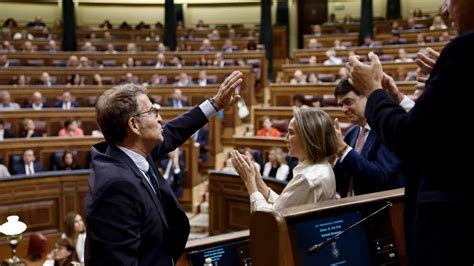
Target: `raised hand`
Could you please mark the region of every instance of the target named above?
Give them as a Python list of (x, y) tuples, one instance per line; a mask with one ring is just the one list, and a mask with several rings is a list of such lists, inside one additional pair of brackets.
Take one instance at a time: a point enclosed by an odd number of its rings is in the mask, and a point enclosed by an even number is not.
[(240, 95), (235, 94), (236, 88), (243, 82), (242, 75), (241, 71), (234, 71), (223, 81), (217, 93), (213, 98), (213, 104), (216, 109), (219, 110), (232, 105), (236, 103), (240, 99)]
[(367, 96), (377, 89), (382, 89), (383, 70), (379, 58), (373, 52), (369, 52), (368, 56), (371, 62), (370, 64), (365, 64), (359, 61), (358, 56), (353, 56), (349, 57), (349, 61), (347, 62), (346, 66), (349, 71), (349, 82), (355, 87), (359, 89)]

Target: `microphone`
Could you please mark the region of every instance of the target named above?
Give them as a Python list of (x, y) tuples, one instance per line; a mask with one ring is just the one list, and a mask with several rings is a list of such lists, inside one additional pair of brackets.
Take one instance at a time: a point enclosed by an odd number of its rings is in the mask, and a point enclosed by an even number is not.
[(311, 255), (320, 251), (322, 247), (331, 242), (340, 236), (344, 234), (355, 227), (364, 222), (371, 217), (383, 211), (384, 210), (389, 208), (393, 206), (393, 205), (389, 200), (385, 205), (362, 219), (351, 225), (347, 228), (335, 235), (321, 242), (310, 247), (309, 247), (307, 251), (309, 255)]

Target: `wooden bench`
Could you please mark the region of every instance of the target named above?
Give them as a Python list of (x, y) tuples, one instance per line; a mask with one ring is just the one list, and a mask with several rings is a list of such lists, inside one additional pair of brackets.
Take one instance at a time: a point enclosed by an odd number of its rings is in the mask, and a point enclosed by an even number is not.
[[(285, 82), (289, 82), (293, 76), (294, 72), (297, 70), (301, 70), (304, 74), (308, 74), (312, 72), (319, 74), (334, 74), (338, 78), (339, 69), (342, 67), (345, 67), (345, 64), (337, 65), (327, 65), (319, 64), (315, 65), (301, 64), (286, 64), (282, 66), (282, 70), (284, 75), (283, 78)], [(384, 72), (393, 77), (396, 77), (397, 72), (401, 69), (403, 69), (406, 71), (416, 71), (417, 66), (414, 62), (406, 63), (387, 62), (383, 62), (382, 65)]]
[[(293, 106), (292, 99), (295, 94), (309, 95), (314, 96), (321, 96), (328, 95), (333, 96), (337, 83), (306, 84), (297, 85), (289, 84), (279, 84), (273, 83), (269, 85), (270, 95), (270, 102), (269, 102), (271, 106)], [(413, 94), (416, 82), (396, 82), (397, 85), (400, 91), (407, 95)]]
[[(68, 171), (48, 172), (38, 173), (33, 176), (19, 176), (8, 178), (3, 178), (0, 182), (0, 223), (6, 222), (6, 217), (10, 215), (18, 215), (21, 221), (27, 224), (27, 229), (18, 245), (17, 250), (20, 257), (25, 258), (27, 253), (29, 239), (29, 235), (34, 232), (41, 232), (47, 236), (50, 249), (54, 244), (64, 230), (64, 220), (68, 212), (77, 212), (85, 219), (85, 212), (84, 203), (88, 188), (89, 170), (76, 170), (74, 171)], [(5, 237), (0, 237), (0, 257), (3, 258), (11, 257), (11, 249)]]
[[(366, 56), (371, 50), (378, 54), (389, 55), (393, 55), (395, 58), (398, 57), (398, 53), (400, 48), (405, 49), (407, 53), (416, 54), (419, 50), (423, 48), (430, 47), (439, 52), (443, 49), (447, 42), (437, 42), (435, 43), (428, 43), (424, 45), (413, 44), (397, 45), (385, 45), (378, 48), (356, 47), (345, 49), (337, 49), (336, 53), (338, 57), (346, 58), (349, 56), (349, 52), (353, 51), (356, 54), (362, 56)], [(329, 48), (322, 48), (320, 49), (295, 49), (293, 52), (293, 64), (299, 64), (308, 59), (312, 56), (316, 56), (320, 64), (326, 59), (326, 52)]]
[[(79, 165), (83, 168), (89, 168), (91, 146), (102, 140), (104, 138), (98, 137), (85, 136), (77, 138), (54, 137), (50, 137), (26, 139), (9, 139), (1, 141), (0, 154), (3, 158), (4, 165), (9, 166), (12, 155), (21, 155), (25, 149), (30, 149), (34, 150), (36, 157), (36, 161), (41, 162), (45, 171), (50, 169), (52, 154), (56, 152), (60, 152), (66, 149), (77, 151), (76, 157)], [(194, 144), (193, 140), (189, 139), (184, 144), (180, 146), (180, 150), (183, 151), (185, 159), (185, 167), (184, 171), (185, 179), (184, 189), (182, 197), (179, 199), (185, 208), (189, 210), (193, 207), (192, 203), (193, 199), (192, 193), (194, 187), (202, 183), (202, 176), (199, 172), (199, 167), (197, 158), (199, 158), (199, 149)]]
[[(86, 56), (93, 65), (99, 66), (99, 62), (111, 62), (118, 66), (127, 61), (128, 57), (132, 57), (139, 62), (141, 66), (151, 66), (156, 60), (157, 52), (140, 52), (133, 54), (125, 52), (119, 52), (116, 54), (106, 54), (102, 52), (90, 53), (78, 52), (58, 52), (54, 53), (44, 52), (23, 52), (7, 53), (8, 59), (21, 66), (27, 66), (32, 64), (44, 66), (65, 66), (70, 56), (75, 55), (79, 57)], [(257, 81), (261, 82), (263, 87), (267, 86), (268, 67), (268, 63), (265, 56), (265, 51), (249, 51), (245, 52), (239, 51), (229, 53), (222, 53), (224, 59), (236, 60), (241, 59), (245, 60), (247, 64), (251, 65), (256, 74)], [(214, 56), (217, 52), (164, 52), (165, 59), (168, 63), (174, 56), (178, 55), (184, 60), (186, 66), (194, 66), (199, 59), (203, 56), (208, 60), (213, 60)]]
[(55, 78), (57, 84), (65, 84), (69, 75), (76, 73), (86, 77), (90, 85), (94, 75), (98, 73), (103, 77), (108, 77), (113, 79), (117, 83), (124, 78), (126, 74), (130, 72), (138, 79), (137, 82), (141, 84), (148, 81), (155, 74), (166, 76), (169, 84), (180, 74), (184, 72), (191, 76), (197, 77), (199, 72), (203, 69), (207, 70), (208, 75), (216, 75), (218, 84), (223, 81), (227, 75), (236, 70), (243, 72), (243, 81), (240, 92), (242, 96), (248, 104), (253, 104), (255, 101), (254, 89), (255, 85), (255, 78), (251, 66), (241, 67), (234, 66), (221, 68), (209, 67), (200, 69), (192, 67), (174, 68), (169, 67), (165, 68), (157, 69), (150, 67), (138, 67), (131, 69), (125, 69), (120, 67), (108, 68), (84, 68), (71, 70), (66, 68), (50, 67), (12, 67), (0, 72), (0, 84), (5, 85), (9, 84), (13, 78), (22, 75), (27, 75), (33, 77), (39, 78), (43, 72), (48, 72), (50, 76)]
[[(44, 128), (37, 130), (49, 136), (57, 136), (58, 131), (63, 127), (63, 121), (71, 117), (80, 121), (81, 127), (84, 131), (85, 135), (90, 135), (93, 130), (97, 130), (98, 126), (96, 120), (96, 112), (94, 108), (77, 108), (66, 111), (59, 109), (49, 108), (51, 109), (36, 110), (26, 109), (7, 111), (0, 111), (0, 116), (4, 119), (6, 123), (10, 125), (10, 129), (18, 136), (21, 130), (21, 123), (24, 118), (29, 118), (38, 123), (44, 124)], [(222, 151), (221, 137), (221, 124), (217, 116), (214, 116), (208, 124), (209, 132), (208, 155), (209, 155), (208, 162), (202, 166), (206, 168), (214, 168), (216, 154)], [(190, 108), (160, 108), (160, 114), (165, 121), (175, 118)], [(190, 157), (197, 161), (198, 156), (194, 157)]]
[[(324, 47), (330, 48), (334, 46), (334, 40), (338, 39), (342, 42), (351, 42), (353, 46), (358, 46), (359, 33), (355, 32), (354, 33), (338, 34), (325, 34), (320, 36), (308, 35), (308, 34), (303, 36), (304, 40), (304, 48), (308, 48), (309, 39), (314, 38), (318, 40), (318, 43), (322, 43)], [(440, 37), (445, 30), (418, 30), (410, 31), (406, 30), (400, 32), (400, 38), (406, 39), (407, 43), (415, 43), (418, 34), (423, 33), (425, 37), (434, 38)], [(383, 43), (387, 43), (393, 36), (389, 33), (382, 33), (374, 36), (374, 41), (380, 41)], [(455, 35), (452, 29), (448, 31), (450, 31), (450, 36)]]

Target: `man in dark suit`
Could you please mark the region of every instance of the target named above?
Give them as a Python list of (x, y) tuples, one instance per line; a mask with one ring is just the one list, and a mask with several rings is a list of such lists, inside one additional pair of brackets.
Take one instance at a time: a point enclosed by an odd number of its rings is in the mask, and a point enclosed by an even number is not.
[(87, 233), (85, 258), (88, 265), (173, 265), (179, 258), (184, 249), (190, 230), (189, 222), (167, 182), (156, 169), (154, 162), (160, 157), (175, 149), (189, 138), (197, 130), (206, 124), (209, 118), (218, 111), (238, 101), (240, 96), (235, 95), (235, 90), (242, 82), (242, 72), (235, 71), (223, 82), (216, 96), (163, 125), (162, 118), (147, 96), (144, 87), (133, 85), (118, 86), (106, 91), (98, 100), (96, 108), (98, 123), (106, 141), (93, 145), (92, 154), (91, 175), (89, 181), (89, 191), (86, 201), (86, 211)]
[(12, 174), (17, 175), (21, 174), (32, 175), (36, 173), (41, 172), (43, 169), (42, 164), (39, 162), (35, 162), (36, 158), (34, 154), (34, 150), (28, 149), (23, 152), (23, 153), (21, 162), (12, 165)]
[(352, 124), (356, 124), (349, 129), (344, 138), (340, 132), (337, 120), (335, 123), (336, 129), (338, 132), (338, 159), (334, 167), (337, 191), (342, 197), (358, 195), (403, 187), (405, 182), (400, 169), (401, 164), (398, 158), (383, 145), (377, 137), (375, 132), (371, 130), (365, 119), (364, 115), (367, 99), (359, 90), (355, 88), (346, 80), (342, 80), (337, 85), (335, 91), (335, 96), (344, 113)]
[(174, 89), (172, 97), (169, 99), (168, 106), (176, 108), (180, 108), (188, 106), (188, 103), (186, 99), (182, 94), (182, 93), (181, 89)]
[(67, 91), (65, 91), (62, 96), (62, 100), (59, 101), (55, 103), (55, 107), (57, 108), (61, 108), (64, 110), (66, 110), (79, 107), (79, 105), (77, 102), (73, 101), (71, 93)]
[[(447, 0), (442, 8), (445, 14), (449, 10), (455, 28), (460, 35), (445, 46), (433, 67), (424, 92), (418, 99), (413, 109), (407, 113), (382, 89), (384, 83), (382, 66), (376, 54), (369, 53), (370, 65), (363, 64), (354, 56), (349, 58), (348, 66), (353, 84), (367, 95), (366, 117), (369, 124), (387, 146), (401, 159), (403, 172), (407, 182), (405, 190), (405, 238), (407, 242), (407, 252), (410, 265), (474, 265), (474, 255), (471, 242), (474, 235), (474, 220), (471, 212), (473, 204), (472, 189), (472, 157), (464, 155), (466, 151), (474, 150), (474, 145), (466, 131), (459, 127), (472, 119), (472, 101), (474, 94), (474, 89), (469, 79), (472, 75), (471, 70), (465, 66), (474, 63), (474, 16), (474, 1), (469, 1)], [(421, 63), (421, 54), (416, 63)], [(441, 120), (447, 116), (448, 120)]]
[(16, 136), (9, 130), (5, 128), (5, 123), (3, 119), (1, 117), (0, 120), (0, 140), (4, 139), (13, 138)]
[(163, 177), (167, 182), (170, 186), (174, 194), (177, 198), (181, 197), (183, 193), (185, 178), (184, 174), (185, 168), (185, 163), (184, 154), (182, 154), (179, 149), (170, 152), (163, 157), (159, 159), (160, 165), (162, 172)]
[(207, 148), (209, 140), (209, 135), (208, 126), (206, 125), (200, 129), (193, 135), (194, 139), (194, 145), (199, 148), (199, 160), (202, 164), (203, 163), (207, 162), (208, 156), (208, 150)]

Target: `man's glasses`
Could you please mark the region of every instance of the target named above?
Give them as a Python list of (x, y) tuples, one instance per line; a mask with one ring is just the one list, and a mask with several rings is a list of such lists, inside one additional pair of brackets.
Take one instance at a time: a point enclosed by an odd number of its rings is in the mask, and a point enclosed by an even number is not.
[(158, 118), (159, 114), (159, 110), (157, 108), (153, 107), (147, 111), (141, 112), (134, 115), (135, 116), (139, 116), (143, 114), (151, 114), (155, 116), (155, 118)]

